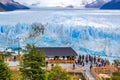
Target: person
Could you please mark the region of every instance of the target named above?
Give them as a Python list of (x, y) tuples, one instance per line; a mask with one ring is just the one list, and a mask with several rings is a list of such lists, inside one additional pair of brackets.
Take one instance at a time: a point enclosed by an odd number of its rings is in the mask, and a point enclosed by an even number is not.
[(88, 64), (88, 57), (86, 57), (86, 64)]
[(79, 55), (79, 58), (81, 62), (81, 55)]
[(90, 67), (90, 71), (92, 67), (93, 67), (91, 63)]
[(84, 60), (84, 55), (82, 55), (82, 60)]
[(78, 64), (77, 62), (78, 66), (80, 63), (80, 59), (78, 59)]
[(94, 56), (94, 64), (96, 64), (96, 56)]
[(46, 67), (48, 67), (48, 61), (46, 61)]
[(54, 65), (52, 62), (51, 66), (53, 67)]
[(16, 61), (16, 56), (14, 56), (14, 61)]
[(46, 66), (47, 68), (48, 65), (48, 57), (45, 58)]
[(75, 63), (73, 63), (73, 69), (75, 69)]
[(83, 60), (82, 66), (84, 67), (84, 62)]

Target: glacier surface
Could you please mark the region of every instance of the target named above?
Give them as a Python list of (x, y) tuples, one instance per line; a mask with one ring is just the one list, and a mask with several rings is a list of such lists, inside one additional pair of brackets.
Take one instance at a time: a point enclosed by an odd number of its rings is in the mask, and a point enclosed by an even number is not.
[[(32, 11), (28, 10), (30, 11), (21, 11), (5, 12), (1, 12), (0, 15), (0, 49), (7, 49), (11, 48), (14, 50), (19, 47), (24, 48), (24, 47), (27, 43), (32, 44), (34, 44), (39, 47), (58, 47), (69, 46), (73, 48), (78, 54), (89, 54), (94, 55), (107, 56), (120, 57), (120, 11), (115, 11), (89, 10), (48, 10)], [(44, 33), (40, 33), (39, 30), (41, 30), (41, 25), (44, 29)], [(18, 42), (20, 43), (18, 46)]]

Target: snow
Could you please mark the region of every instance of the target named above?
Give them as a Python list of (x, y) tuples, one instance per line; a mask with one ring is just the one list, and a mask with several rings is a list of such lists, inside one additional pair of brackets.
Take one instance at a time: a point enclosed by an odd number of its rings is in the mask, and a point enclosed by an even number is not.
[[(31, 6), (35, 6), (35, 7), (43, 7), (44, 6), (44, 7), (57, 7), (58, 5), (59, 7), (65, 7), (71, 5), (75, 7), (79, 7), (84, 5), (84, 6), (87, 4), (94, 2), (94, 1), (97, 1), (97, 0), (13, 0), (22, 4), (24, 4), (24, 5), (32, 7)], [(111, 0), (103, 0), (104, 2), (107, 2)], [(99, 1), (99, 0), (98, 0)]]

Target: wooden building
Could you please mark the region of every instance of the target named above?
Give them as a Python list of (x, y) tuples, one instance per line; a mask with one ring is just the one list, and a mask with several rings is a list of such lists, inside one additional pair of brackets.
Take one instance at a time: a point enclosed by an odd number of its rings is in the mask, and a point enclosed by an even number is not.
[(39, 47), (41, 48), (37, 48), (44, 51), (46, 57), (46, 61), (49, 63), (74, 63), (76, 58), (77, 54), (71, 47)]

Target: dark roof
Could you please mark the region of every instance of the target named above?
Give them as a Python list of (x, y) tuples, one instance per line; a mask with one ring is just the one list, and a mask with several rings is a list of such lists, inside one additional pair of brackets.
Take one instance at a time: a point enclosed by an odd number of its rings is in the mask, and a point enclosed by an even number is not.
[(44, 51), (45, 55), (49, 57), (60, 56), (77, 56), (77, 53), (70, 47), (39, 47), (41, 48), (37, 48)]

